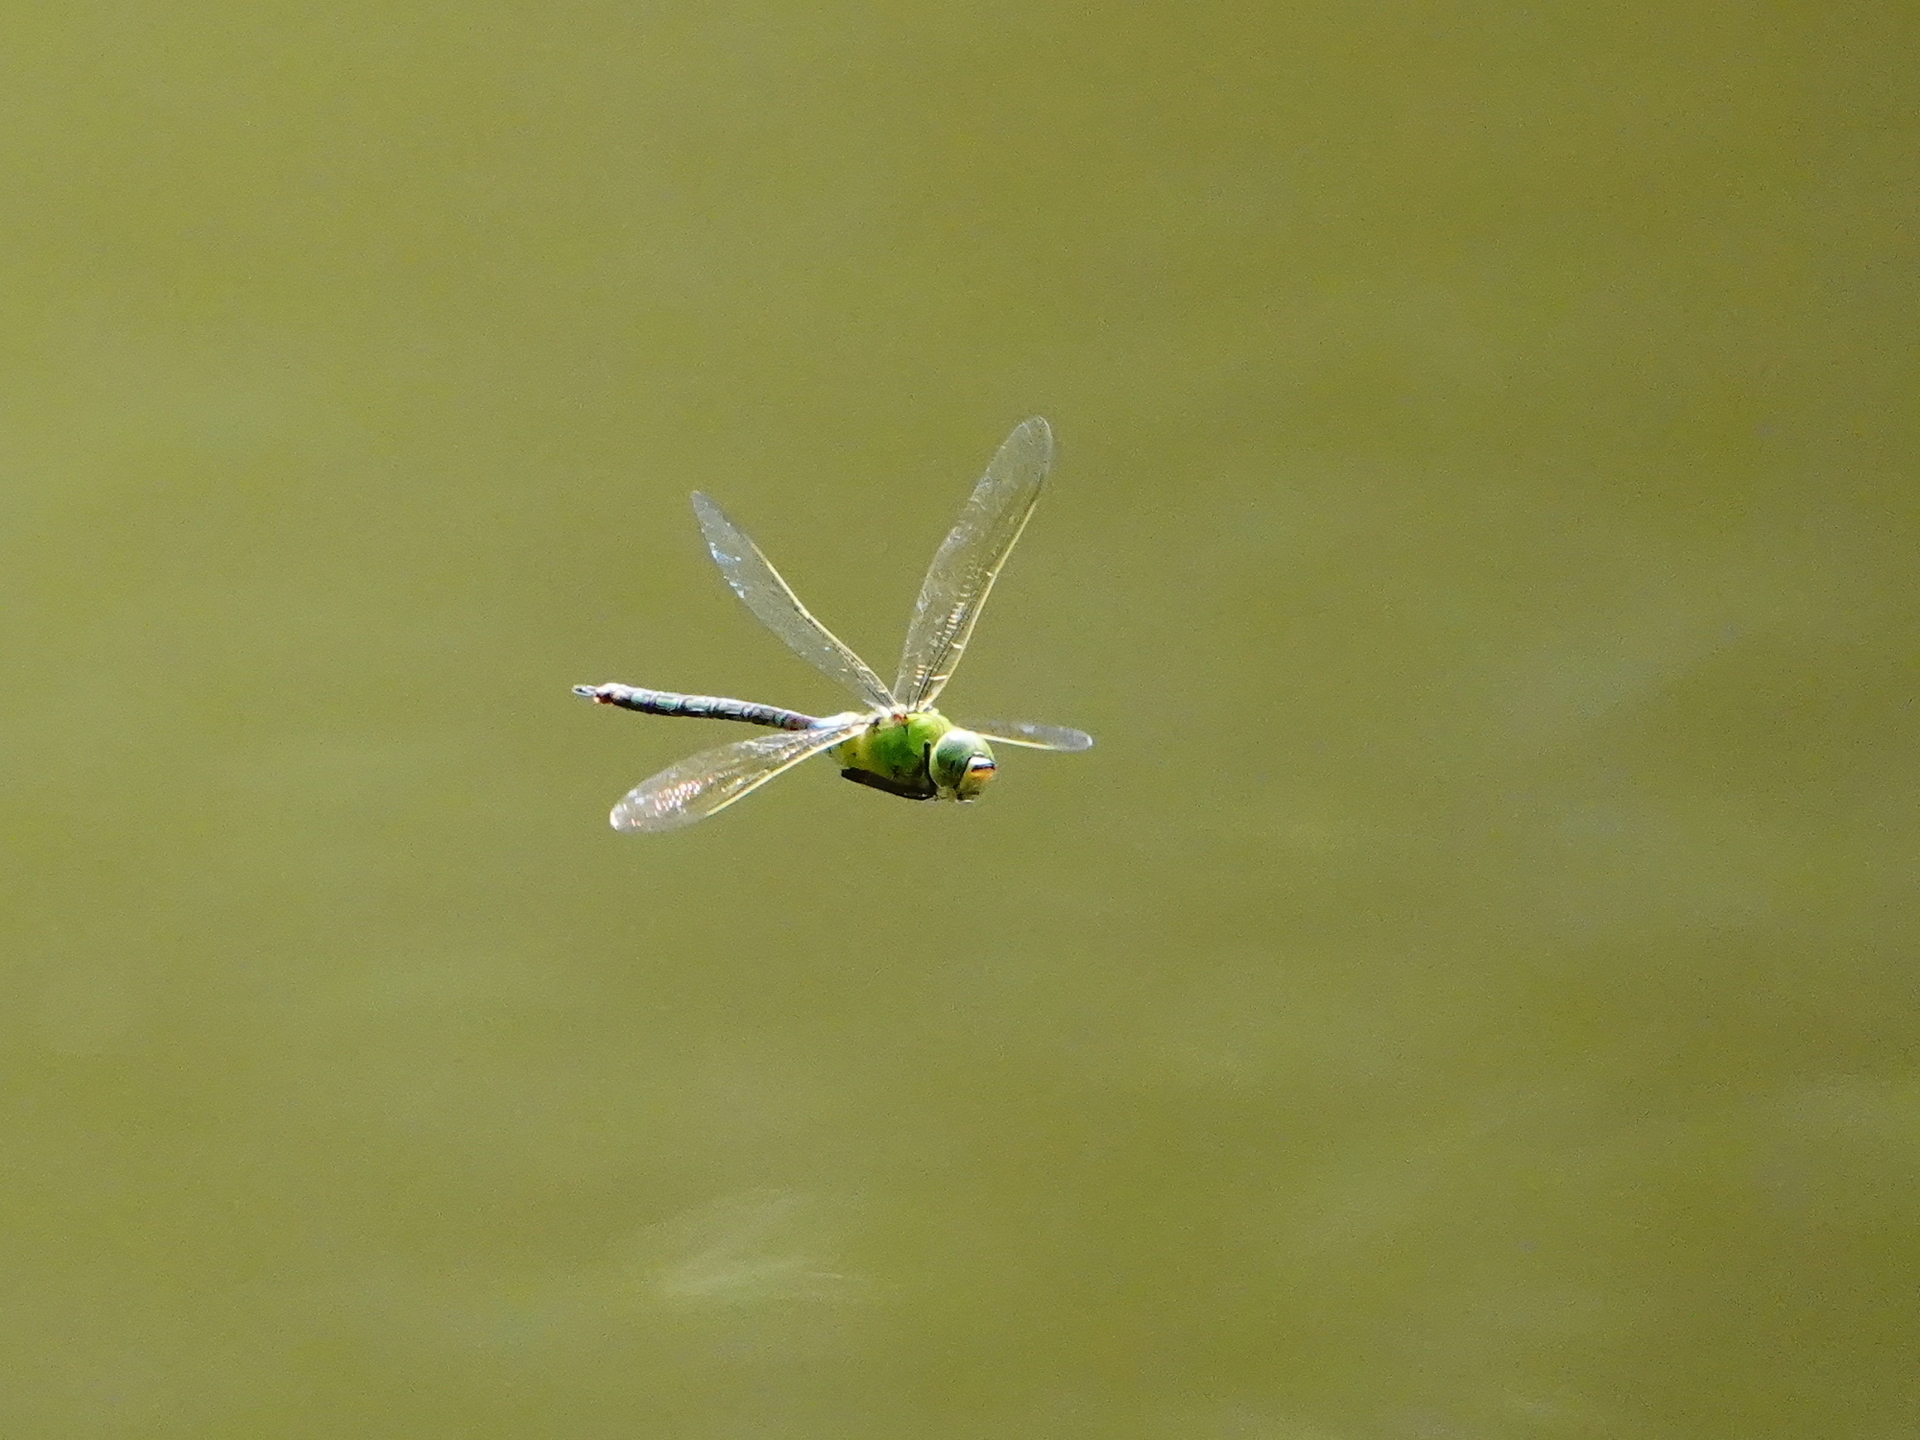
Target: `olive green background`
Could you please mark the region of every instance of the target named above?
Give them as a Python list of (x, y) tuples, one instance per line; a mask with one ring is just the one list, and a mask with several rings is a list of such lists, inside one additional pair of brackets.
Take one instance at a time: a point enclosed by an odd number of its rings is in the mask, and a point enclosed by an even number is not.
[[(0, 1431), (17, 1437), (559, 1437), (576, 1440), (1496, 1440), (1548, 1437), (1906, 1440), (1920, 1432), (1920, 958), (1916, 952), (1920, 132), (1911, 5), (1247, 4), (79, 4), (10, 7), (0, 59), (0, 946)], [(809, 765), (693, 831), (620, 838), (603, 817), (630, 784), (733, 730), (590, 708), (567, 686), (610, 679), (830, 710), (843, 704), (730, 598), (700, 548), (685, 492), (712, 491), (842, 636), (889, 674), (923, 565), (1001, 436), (1037, 411), (1061, 437), (1055, 475), (945, 704), (1089, 729), (1090, 755), (1012, 754), (978, 806), (909, 806)]]

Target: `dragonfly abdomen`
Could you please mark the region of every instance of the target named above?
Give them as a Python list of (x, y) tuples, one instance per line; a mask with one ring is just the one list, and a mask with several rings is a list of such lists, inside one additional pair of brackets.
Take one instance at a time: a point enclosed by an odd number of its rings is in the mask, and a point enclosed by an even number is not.
[(795, 731), (811, 729), (819, 723), (814, 717), (778, 707), (730, 698), (657, 691), (611, 682), (595, 686), (575, 685), (574, 693), (594, 701), (649, 714), (721, 719)]

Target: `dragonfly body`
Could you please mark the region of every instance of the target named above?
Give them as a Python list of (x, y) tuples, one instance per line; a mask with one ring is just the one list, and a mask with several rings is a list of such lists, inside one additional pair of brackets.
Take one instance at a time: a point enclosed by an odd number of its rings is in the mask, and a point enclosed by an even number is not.
[(1033, 508), (1050, 462), (1052, 439), (1045, 420), (1034, 418), (1017, 427), (999, 449), (929, 569), (910, 625), (898, 677), (891, 688), (810, 614), (753, 543), (705, 495), (694, 494), (694, 507), (713, 559), (737, 595), (789, 647), (858, 696), (867, 708), (819, 718), (758, 702), (646, 689), (613, 682), (574, 688), (575, 693), (600, 703), (650, 714), (733, 720), (778, 732), (695, 755), (642, 783), (615, 805), (611, 819), (616, 830), (667, 830), (710, 816), (814, 753), (826, 752), (842, 766), (842, 777), (903, 798), (973, 800), (997, 772), (990, 740), (1028, 748), (1075, 751), (1091, 748), (1092, 739), (1080, 731), (1023, 722), (1001, 722), (967, 730), (933, 707), (970, 637), (981, 606)]
[(964, 730), (932, 708), (897, 716), (877, 716), (866, 728), (828, 753), (843, 766), (842, 777), (906, 798), (970, 800), (977, 797), (997, 768), (990, 747), (976, 733)]

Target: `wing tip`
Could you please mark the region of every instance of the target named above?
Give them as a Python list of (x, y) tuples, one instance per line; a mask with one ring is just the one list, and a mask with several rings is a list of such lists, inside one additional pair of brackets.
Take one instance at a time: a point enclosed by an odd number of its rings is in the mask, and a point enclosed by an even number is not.
[(680, 828), (706, 817), (705, 813), (692, 815), (656, 807), (643, 808), (632, 806), (623, 801), (615, 806), (609, 817), (612, 828), (622, 834), (656, 833)]
[(1009, 435), (1009, 441), (1025, 438), (1039, 444), (1050, 454), (1054, 446), (1054, 435), (1050, 423), (1044, 416), (1033, 415), (1020, 422)]

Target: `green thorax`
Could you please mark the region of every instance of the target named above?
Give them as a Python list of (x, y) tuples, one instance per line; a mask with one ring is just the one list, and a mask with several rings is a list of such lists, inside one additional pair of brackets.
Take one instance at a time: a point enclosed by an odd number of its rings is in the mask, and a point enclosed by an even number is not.
[(898, 716), (879, 715), (867, 729), (829, 751), (842, 768), (844, 777), (909, 799), (975, 799), (995, 771), (991, 749), (979, 735), (959, 728), (935, 709), (929, 708)]

